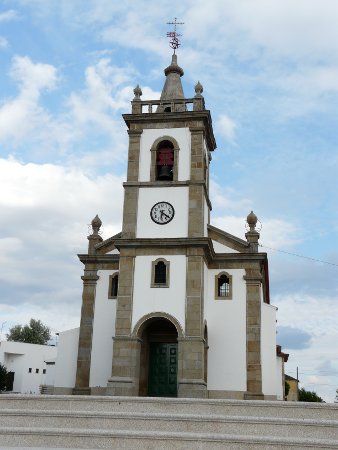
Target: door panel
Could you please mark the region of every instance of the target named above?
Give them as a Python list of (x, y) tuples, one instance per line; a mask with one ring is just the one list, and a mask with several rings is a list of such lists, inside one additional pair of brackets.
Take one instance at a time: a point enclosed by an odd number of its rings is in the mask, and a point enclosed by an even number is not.
[(150, 346), (149, 369), (148, 394), (150, 396), (173, 397), (177, 396), (177, 343), (151, 343)]

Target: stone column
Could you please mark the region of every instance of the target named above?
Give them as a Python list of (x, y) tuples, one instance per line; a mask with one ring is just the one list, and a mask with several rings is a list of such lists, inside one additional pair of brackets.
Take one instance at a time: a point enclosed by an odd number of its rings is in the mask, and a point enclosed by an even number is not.
[(137, 396), (139, 388), (140, 352), (140, 340), (131, 337), (133, 290), (134, 266), (134, 257), (127, 254), (123, 254), (123, 249), (120, 255), (119, 285), (115, 326), (115, 335), (113, 343), (112, 377), (109, 378), (106, 391), (107, 395), (126, 396)]
[[(98, 279), (96, 264), (86, 264), (83, 277), (81, 277), (83, 281), (83, 289), (81, 315), (79, 338), (78, 351), (77, 367), (75, 388), (73, 390), (73, 394), (78, 395), (86, 395), (90, 394), (90, 388), (89, 386), (90, 376), (92, 340), (95, 303), (96, 286)], [(102, 223), (97, 214), (91, 222), (92, 230), (92, 234), (87, 237), (88, 241), (88, 255), (95, 255), (96, 251), (95, 246), (102, 241), (99, 231)]]
[(187, 255), (187, 275), (186, 306), (185, 337), (179, 340), (179, 361), (181, 362), (178, 375), (178, 396), (189, 398), (207, 398), (207, 386), (204, 377), (204, 356), (205, 348), (203, 324), (204, 310), (203, 312), (204, 290), (204, 266), (203, 257), (198, 255)]
[(83, 288), (82, 303), (81, 316), (79, 340), (77, 365), (76, 380), (75, 388), (73, 390), (73, 394), (78, 395), (90, 395), (89, 379), (90, 379), (91, 354), (94, 312), (96, 284), (99, 278), (96, 270), (85, 270), (85, 274), (81, 277), (83, 281)]
[(246, 289), (247, 293), (246, 298), (246, 343), (247, 349), (246, 353), (247, 359), (247, 391), (245, 395), (245, 399), (264, 399), (262, 391), (262, 379), (261, 356), (261, 286), (262, 278), (258, 263), (257, 268), (251, 269), (246, 269), (246, 274), (244, 278), (246, 282)]

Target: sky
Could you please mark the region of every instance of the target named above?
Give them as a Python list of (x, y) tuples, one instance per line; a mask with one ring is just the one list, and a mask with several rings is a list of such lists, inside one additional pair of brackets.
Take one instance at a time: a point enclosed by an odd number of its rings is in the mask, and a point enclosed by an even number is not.
[(167, 23), (176, 17), (185, 24), (180, 27), (182, 45), (178, 52), (178, 61), (185, 73), (182, 81), (186, 97), (192, 97), (197, 80), (203, 84), (206, 106), (211, 112), (217, 145), (211, 165), (212, 224), (244, 239), (246, 215), (253, 209), (261, 224), (260, 250), (269, 253), (271, 303), (278, 307), (277, 340), (290, 355), (285, 372), (294, 377), (298, 366), (300, 385), (333, 402), (338, 384), (338, 207), (337, 195), (338, 151), (338, 2), (334, 0), (189, 0), (182, 1), (46, 0), (0, 0), (0, 330), (3, 339), (11, 326), (28, 322), (31, 317), (42, 320), (54, 333), (79, 326), (83, 267), (76, 255), (87, 251), (88, 225), (97, 213), (103, 222), (102, 237), (107, 238), (121, 230), (123, 192), (122, 183), (126, 178), (128, 136), (121, 114), (130, 112), (134, 86), (140, 84), (144, 99), (158, 99), (164, 82), (163, 70), (172, 58), (165, 32), (173, 30)]

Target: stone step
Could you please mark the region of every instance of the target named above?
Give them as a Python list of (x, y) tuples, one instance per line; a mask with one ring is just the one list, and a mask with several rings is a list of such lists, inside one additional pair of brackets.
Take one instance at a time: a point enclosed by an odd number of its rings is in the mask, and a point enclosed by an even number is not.
[(160, 450), (164, 449), (189, 450), (216, 450), (220, 449), (235, 450), (250, 450), (254, 449), (265, 450), (275, 449), (279, 450), (332, 449), (337, 450), (338, 440), (300, 438), (248, 436), (229, 434), (168, 432), (123, 430), (65, 429), (34, 428), (0, 427), (0, 446), (15, 447), (73, 448), (93, 448), (127, 450)]
[(6, 394), (0, 396), (0, 410), (6, 409), (51, 410), (85, 411), (118, 412), (153, 412), (179, 414), (212, 414), (217, 415), (222, 414), (234, 416), (276, 417), (283, 418), (326, 420), (338, 420), (338, 404), (287, 402), (276, 401), (212, 400), (169, 398), (129, 397), (89, 396), (24, 395), (16, 395)]
[(18, 410), (11, 409), (0, 411), (0, 426), (24, 428), (28, 426), (35, 428), (77, 429), (138, 430), (146, 431), (153, 430), (167, 432), (180, 432), (234, 434), (238, 434), (250, 436), (272, 436), (302, 438), (334, 439), (338, 442), (338, 421), (326, 420), (278, 418), (265, 417), (191, 414), (138, 413), (124, 412), (100, 412), (94, 411), (90, 412), (38, 410)]

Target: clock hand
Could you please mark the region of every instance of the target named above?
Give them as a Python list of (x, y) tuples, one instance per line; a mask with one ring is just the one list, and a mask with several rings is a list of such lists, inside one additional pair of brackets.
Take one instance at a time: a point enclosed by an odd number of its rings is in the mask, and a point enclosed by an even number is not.
[(171, 217), (162, 211), (162, 215), (163, 215), (168, 218), (169, 218)]

